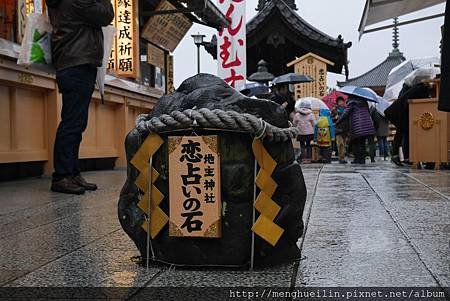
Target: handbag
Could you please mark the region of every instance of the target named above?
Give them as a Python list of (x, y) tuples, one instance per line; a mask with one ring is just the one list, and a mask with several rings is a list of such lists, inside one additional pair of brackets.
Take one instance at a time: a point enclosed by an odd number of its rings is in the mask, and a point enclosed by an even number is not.
[(21, 65), (45, 64), (49, 65), (52, 63), (51, 42), (52, 27), (48, 19), (48, 15), (37, 13), (30, 13), (27, 18), (26, 23), (25, 30), (17, 63)]

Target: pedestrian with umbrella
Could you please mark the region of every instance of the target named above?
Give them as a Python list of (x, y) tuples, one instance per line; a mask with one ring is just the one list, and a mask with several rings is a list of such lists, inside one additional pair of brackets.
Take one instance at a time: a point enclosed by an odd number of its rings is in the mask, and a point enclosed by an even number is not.
[(311, 163), (312, 151), (311, 143), (314, 138), (314, 131), (315, 123), (316, 119), (311, 109), (311, 101), (306, 100), (301, 102), (298, 109), (296, 107), (296, 112), (294, 116), (293, 122), (294, 126), (298, 127), (299, 133), (297, 139), (300, 143), (302, 161), (301, 159), (301, 164), (307, 164)]
[(322, 101), (327, 105), (330, 110), (333, 110), (338, 104), (339, 100), (343, 100), (345, 104), (345, 102), (348, 98), (349, 97), (345, 94), (334, 90), (333, 91), (322, 98)]
[(338, 127), (344, 122), (348, 120), (349, 124), (349, 135), (351, 142), (353, 151), (355, 158), (352, 164), (365, 164), (365, 158), (366, 154), (365, 145), (367, 139), (375, 134), (375, 129), (369, 111), (368, 102), (377, 102), (376, 97), (371, 92), (359, 87), (351, 86), (346, 86), (339, 90), (341, 92), (347, 94), (349, 98), (347, 103), (347, 107), (342, 115), (336, 123)]
[(409, 153), (409, 99), (421, 99), (429, 97), (430, 88), (427, 84), (421, 83), (414, 86), (409, 86), (405, 83), (398, 99), (393, 102), (384, 112), (386, 117), (396, 128), (396, 132), (392, 146), (392, 154), (391, 158), (392, 162), (398, 166), (404, 166), (400, 160), (399, 149), (401, 146), (406, 163), (408, 163)]
[(293, 91), (290, 90), (290, 85), (302, 83), (309, 82), (313, 81), (313, 79), (306, 75), (301, 75), (294, 73), (288, 73), (275, 78), (272, 82), (273, 86), (272, 87), (273, 93), (272, 100), (281, 105), (286, 111), (291, 120), (294, 118), (295, 103)]

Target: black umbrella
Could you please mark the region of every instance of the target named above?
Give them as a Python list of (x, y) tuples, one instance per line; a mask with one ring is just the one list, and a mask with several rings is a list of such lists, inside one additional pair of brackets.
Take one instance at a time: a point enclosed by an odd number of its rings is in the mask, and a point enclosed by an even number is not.
[(296, 84), (310, 82), (314, 81), (314, 79), (307, 75), (298, 74), (294, 73), (289, 73), (277, 77), (272, 81), (273, 85), (288, 84)]

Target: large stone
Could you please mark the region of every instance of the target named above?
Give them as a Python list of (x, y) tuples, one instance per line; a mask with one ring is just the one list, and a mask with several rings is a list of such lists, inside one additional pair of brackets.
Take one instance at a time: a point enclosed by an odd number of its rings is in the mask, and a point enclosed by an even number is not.
[[(247, 134), (226, 131), (195, 129), (197, 135), (215, 134), (219, 136), (221, 158), (222, 238), (217, 239), (169, 237), (167, 224), (151, 244), (156, 260), (173, 264), (190, 265), (245, 266), (250, 262), (253, 193), (254, 185), (254, 158), (251, 147), (252, 137)], [(299, 259), (299, 252), (296, 243), (303, 231), (302, 215), (306, 197), (306, 189), (301, 168), (294, 158), (294, 153), (291, 141), (278, 143), (264, 142), (266, 149), (277, 162), (277, 166), (272, 176), (279, 186), (272, 199), (283, 208), (274, 221), (286, 230), (274, 248), (255, 234), (255, 259), (257, 264), (264, 265)], [(206, 74), (200, 74), (185, 81), (175, 93), (162, 97), (148, 118), (156, 117), (177, 110), (181, 111), (194, 108), (220, 109), (252, 114), (278, 127), (288, 127), (286, 112), (276, 103), (266, 100), (246, 98), (217, 77)], [(141, 226), (145, 216), (143, 211), (137, 207), (139, 192), (134, 182), (139, 172), (129, 163), (148, 134), (134, 129), (128, 135), (125, 142), (128, 163), (127, 180), (121, 192), (118, 209), (119, 217), (122, 227), (135, 243), (144, 259), (146, 256), (146, 233)], [(159, 134), (165, 142), (154, 156), (154, 166), (161, 175), (155, 186), (166, 196), (160, 206), (168, 215), (168, 168), (167, 137), (175, 135), (191, 135), (193, 130), (181, 132)]]

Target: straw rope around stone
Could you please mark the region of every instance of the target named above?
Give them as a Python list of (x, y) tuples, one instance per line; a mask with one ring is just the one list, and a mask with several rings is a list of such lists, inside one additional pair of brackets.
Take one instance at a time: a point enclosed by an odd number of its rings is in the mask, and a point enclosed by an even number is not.
[(250, 114), (244, 113), (240, 113), (233, 111), (225, 111), (218, 109), (211, 110), (204, 108), (199, 109), (189, 109), (182, 111), (173, 111), (170, 115), (164, 114), (158, 117), (154, 117), (147, 121), (147, 114), (139, 115), (136, 119), (136, 127), (140, 132), (149, 133), (153, 132), (157, 133), (183, 129), (196, 128), (212, 128), (217, 129), (241, 131), (249, 133), (260, 139), (267, 137), (269, 141), (277, 142), (284, 141), (297, 137), (298, 131), (296, 127), (283, 128), (279, 128), (268, 123), (262, 119)]

